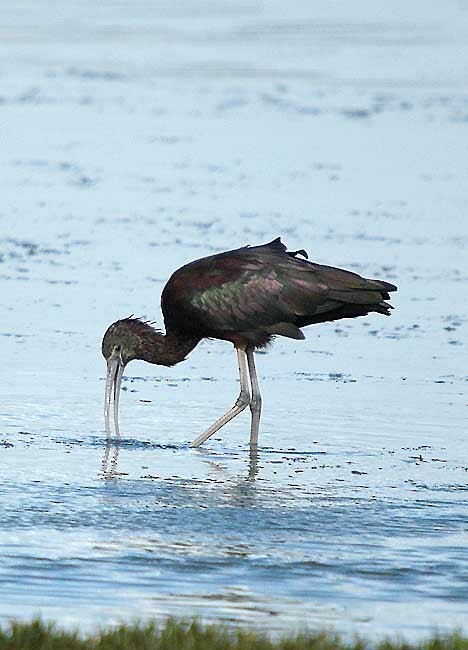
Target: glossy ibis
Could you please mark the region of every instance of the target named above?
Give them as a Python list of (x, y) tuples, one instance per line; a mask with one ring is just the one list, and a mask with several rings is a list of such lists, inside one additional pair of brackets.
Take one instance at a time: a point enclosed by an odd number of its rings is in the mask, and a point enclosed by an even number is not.
[(131, 317), (117, 321), (107, 329), (102, 342), (102, 352), (107, 362), (107, 373), (105, 395), (105, 431), (110, 438), (110, 407), (113, 392), (116, 436), (120, 436), (118, 420), (119, 395), (124, 368), (130, 360), (139, 359), (153, 364), (172, 366), (184, 360), (202, 338), (215, 338), (231, 342), (236, 349), (240, 379), (240, 393), (234, 405), (190, 444), (196, 448), (249, 405), (251, 410), (250, 446), (257, 446), (261, 406), (261, 399), (254, 361), (254, 350), (265, 347), (276, 335), (297, 339), (305, 339), (300, 328), (312, 324), (360, 316), (373, 312), (389, 315), (392, 306), (385, 301), (396, 287), (384, 281), (363, 278), (349, 271), (309, 262), (304, 250), (290, 252), (278, 238), (267, 244), (253, 247), (248, 246), (196, 260), (176, 270), (163, 289), (161, 303), (166, 330), (165, 334), (155, 329), (151, 323)]

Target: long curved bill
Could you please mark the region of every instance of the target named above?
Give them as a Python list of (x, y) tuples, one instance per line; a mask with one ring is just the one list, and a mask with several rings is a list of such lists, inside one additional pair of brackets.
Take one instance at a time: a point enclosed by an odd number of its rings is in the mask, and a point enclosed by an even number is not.
[(119, 400), (123, 373), (125, 366), (119, 356), (110, 357), (107, 363), (107, 371), (105, 393), (104, 413), (105, 427), (107, 437), (111, 438), (110, 423), (110, 414), (112, 398), (113, 396), (113, 406), (114, 422), (116, 437), (120, 439), (120, 432), (118, 418)]

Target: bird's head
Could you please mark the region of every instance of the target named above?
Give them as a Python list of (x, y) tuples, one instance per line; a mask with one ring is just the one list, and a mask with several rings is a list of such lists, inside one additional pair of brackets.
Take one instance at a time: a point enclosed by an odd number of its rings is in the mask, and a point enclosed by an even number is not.
[(139, 319), (130, 317), (115, 322), (106, 330), (102, 342), (102, 353), (107, 362), (113, 359), (117, 359), (124, 366), (130, 361), (138, 358), (141, 350), (141, 339), (142, 335), (141, 328), (145, 329), (151, 327)]
[(156, 333), (151, 324), (136, 318), (129, 317), (115, 322), (105, 332), (102, 342), (102, 353), (107, 363), (107, 370), (105, 394), (105, 405), (104, 409), (106, 432), (110, 436), (110, 425), (109, 418), (112, 395), (114, 399), (114, 417), (116, 432), (119, 436), (118, 415), (119, 396), (124, 368), (130, 361), (144, 357), (145, 345), (149, 334)]

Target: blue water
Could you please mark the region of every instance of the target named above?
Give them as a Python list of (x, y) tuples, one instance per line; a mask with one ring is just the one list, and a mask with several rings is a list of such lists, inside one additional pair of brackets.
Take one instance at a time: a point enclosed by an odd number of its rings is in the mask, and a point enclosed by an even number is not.
[[(66, 6), (28, 1), (2, 8), (0, 117), (2, 125), (0, 236), (0, 453), (3, 459), (0, 487), (0, 621), (36, 615), (85, 628), (139, 618), (199, 615), (203, 620), (255, 626), (273, 633), (332, 625), (342, 632), (422, 638), (434, 629), (467, 628), (468, 474), (466, 340), (468, 316), (466, 301), (468, 227), (466, 162), (468, 13), (463, 3), (356, 3), (300, 2), (286, 11), (280, 2), (131, 3), (70, 3)], [(307, 328), (305, 341), (278, 340), (257, 362), (264, 404), (258, 457), (248, 453), (248, 416), (243, 414), (197, 451), (187, 444), (234, 402), (238, 392), (235, 353), (226, 342), (204, 342), (181, 364), (169, 370), (134, 361), (127, 369), (121, 403), (122, 443), (106, 447), (102, 415), (105, 367), (99, 340), (109, 323), (132, 313), (161, 321), (159, 295), (172, 270), (196, 257), (249, 243), (263, 243), (280, 235), (292, 250), (305, 247), (312, 259), (399, 284), (391, 319), (379, 315)]]

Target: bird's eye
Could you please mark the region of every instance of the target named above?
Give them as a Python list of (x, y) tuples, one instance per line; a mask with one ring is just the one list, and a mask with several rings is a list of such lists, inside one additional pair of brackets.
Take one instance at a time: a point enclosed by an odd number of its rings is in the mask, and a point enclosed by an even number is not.
[(116, 345), (114, 349), (116, 350), (114, 351), (120, 352), (121, 350), (121, 345)]

